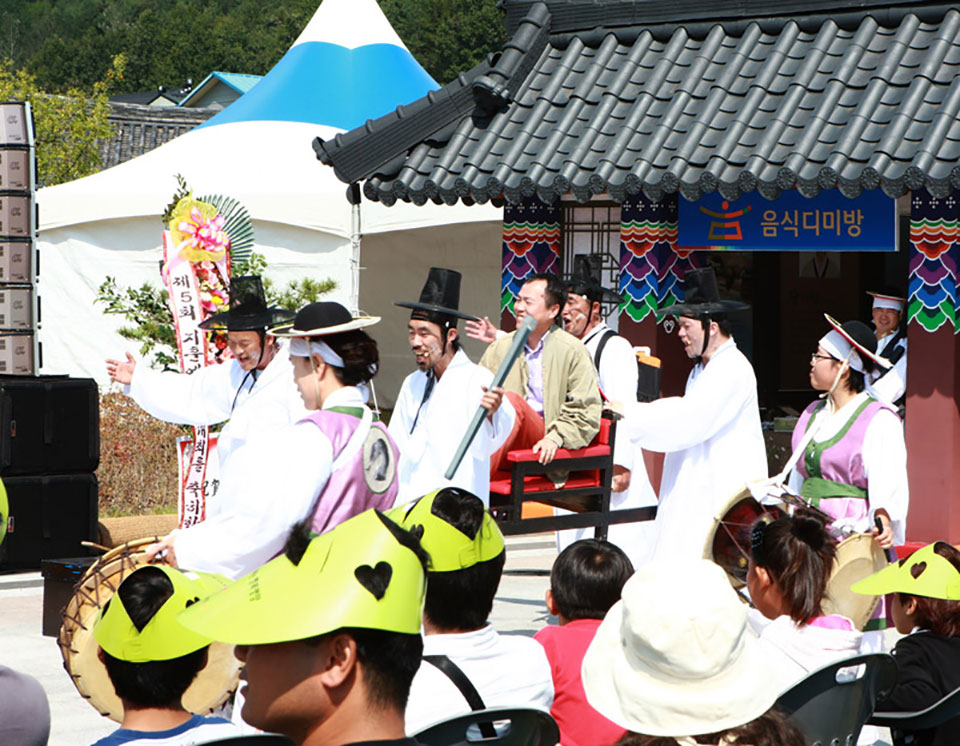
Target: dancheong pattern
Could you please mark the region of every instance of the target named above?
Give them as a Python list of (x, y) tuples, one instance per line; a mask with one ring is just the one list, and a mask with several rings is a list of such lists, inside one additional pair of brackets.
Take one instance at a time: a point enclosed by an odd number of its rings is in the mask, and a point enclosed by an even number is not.
[(560, 273), (559, 261), (561, 248), (561, 222), (562, 210), (559, 201), (553, 205), (544, 205), (534, 197), (515, 204), (507, 203), (504, 208), (503, 238), (502, 243), (501, 313), (514, 314), (514, 300), (526, 277), (539, 272)]
[(659, 309), (683, 299), (682, 282), (685, 271), (701, 265), (696, 252), (677, 249), (678, 231), (677, 195), (671, 195), (656, 203), (641, 194), (626, 199), (622, 204), (621, 223), (619, 292), (626, 299), (620, 310), (637, 324)]
[(940, 199), (923, 190), (918, 190), (911, 196), (911, 213), (908, 320), (919, 324), (928, 332), (935, 331), (945, 324), (950, 324), (957, 333), (957, 283), (960, 258), (960, 227), (957, 192)]

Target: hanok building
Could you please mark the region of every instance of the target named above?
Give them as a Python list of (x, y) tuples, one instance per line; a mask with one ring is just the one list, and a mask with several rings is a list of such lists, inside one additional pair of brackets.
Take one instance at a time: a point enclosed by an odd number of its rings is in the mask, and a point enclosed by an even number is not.
[(867, 292), (890, 284), (909, 291), (909, 361), (906, 425), (912, 502), (908, 530), (911, 540), (960, 539), (960, 346), (958, 342), (957, 287), (960, 258), (960, 12), (946, 3), (885, 0), (569, 0), (561, 1), (502, 0), (509, 40), (502, 51), (435, 93), (331, 141), (315, 141), (317, 156), (372, 202), (504, 203), (501, 322), (511, 325), (513, 294), (527, 274), (571, 269), (573, 256), (588, 253), (625, 298), (617, 319), (621, 333), (664, 359), (664, 393), (680, 393), (689, 367), (669, 323), (653, 313), (678, 298), (684, 269), (711, 261), (728, 296), (747, 300), (753, 310), (735, 324), (737, 341), (754, 362), (767, 419), (812, 400), (807, 376), (810, 353), (825, 330), (823, 311), (842, 319), (871, 317)]

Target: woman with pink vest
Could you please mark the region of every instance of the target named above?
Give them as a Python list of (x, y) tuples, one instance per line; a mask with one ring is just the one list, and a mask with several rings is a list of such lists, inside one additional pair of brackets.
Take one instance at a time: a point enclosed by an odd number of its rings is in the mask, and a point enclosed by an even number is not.
[[(909, 497), (906, 466), (906, 452), (902, 423), (894, 409), (872, 397), (864, 379), (876, 366), (889, 367), (889, 362), (876, 356), (876, 340), (870, 329), (860, 321), (849, 321), (841, 325), (826, 314), (831, 329), (821, 340), (811, 359), (810, 380), (813, 388), (824, 393), (804, 410), (793, 432), (793, 449), (802, 448), (803, 453), (790, 477), (790, 486), (815, 507), (832, 517), (831, 531), (838, 534), (871, 533), (884, 550), (905, 542), (905, 528)], [(866, 629), (884, 628), (879, 620), (871, 620)], [(873, 647), (874, 636), (865, 636), (865, 647)], [(877, 518), (883, 530), (875, 528)]]
[(254, 570), (280, 552), (293, 525), (308, 520), (312, 533), (322, 534), (345, 520), (370, 508), (390, 509), (396, 500), (398, 449), (375, 413), (367, 405), (367, 385), (378, 369), (377, 343), (361, 329), (379, 322), (378, 317), (352, 316), (346, 308), (334, 301), (310, 304), (299, 311), (293, 323), (271, 330), (271, 335), (290, 337), (291, 374), (310, 415), (281, 431), (274, 430), (240, 449), (230, 474), (225, 474), (220, 493), (231, 497), (231, 509), (164, 539), (168, 559), (184, 569), (217, 572), (235, 578)]

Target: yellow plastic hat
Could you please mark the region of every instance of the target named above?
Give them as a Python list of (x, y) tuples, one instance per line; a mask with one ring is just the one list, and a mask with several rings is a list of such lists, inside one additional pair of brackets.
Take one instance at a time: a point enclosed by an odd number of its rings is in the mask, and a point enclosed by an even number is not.
[(0, 480), (0, 544), (2, 544), (7, 528), (9, 512), (9, 505), (6, 490), (2, 480)]
[(184, 626), (219, 641), (244, 645), (259, 645), (304, 639), (327, 633), (343, 627), (355, 627), (410, 634), (420, 634), (426, 579), (421, 560), (413, 550), (401, 544), (394, 532), (397, 526), (379, 512), (371, 509), (352, 518), (310, 541), (298, 564), (294, 564), (286, 555), (278, 557), (211, 597), (182, 612), (179, 619)]
[(420, 498), (411, 505), (398, 506), (387, 514), (405, 528), (421, 535), (421, 544), (430, 556), (432, 572), (449, 572), (464, 569), (499, 556), (505, 548), (503, 535), (489, 511), (485, 511), (482, 525), (476, 536), (472, 539), (432, 512), (434, 500), (440, 492), (456, 488), (443, 488)]
[(936, 553), (935, 548), (944, 542), (937, 542), (919, 549), (908, 557), (896, 562), (850, 587), (853, 592), (866, 595), (881, 595), (898, 592), (918, 596), (950, 600), (960, 600), (960, 571), (946, 558)]
[[(222, 576), (179, 571), (171, 566), (153, 566), (165, 573), (173, 585), (173, 593), (143, 628), (138, 631), (122, 602), (119, 593), (114, 595), (98, 616), (94, 626), (94, 637), (102, 649), (115, 658), (134, 663), (139, 663), (174, 659), (196, 651), (210, 644), (213, 639), (186, 628), (177, 621), (177, 615), (186, 608), (228, 585), (229, 581)], [(128, 577), (125, 582), (147, 568), (141, 567)]]

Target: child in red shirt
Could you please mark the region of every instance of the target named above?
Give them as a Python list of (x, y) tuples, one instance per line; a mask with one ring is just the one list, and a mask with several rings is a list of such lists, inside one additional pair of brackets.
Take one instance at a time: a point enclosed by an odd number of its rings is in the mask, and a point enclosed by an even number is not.
[(612, 746), (625, 733), (624, 729), (602, 716), (587, 703), (581, 679), (581, 665), (586, 652), (606, 612), (619, 600), (623, 586), (633, 572), (633, 567), (623, 551), (607, 541), (589, 539), (575, 542), (560, 553), (552, 568), (550, 589), (546, 591), (546, 604), (550, 613), (558, 617), (559, 626), (547, 626), (536, 633), (535, 639), (543, 645), (552, 670), (555, 693), (551, 714), (559, 726), (561, 746)]

